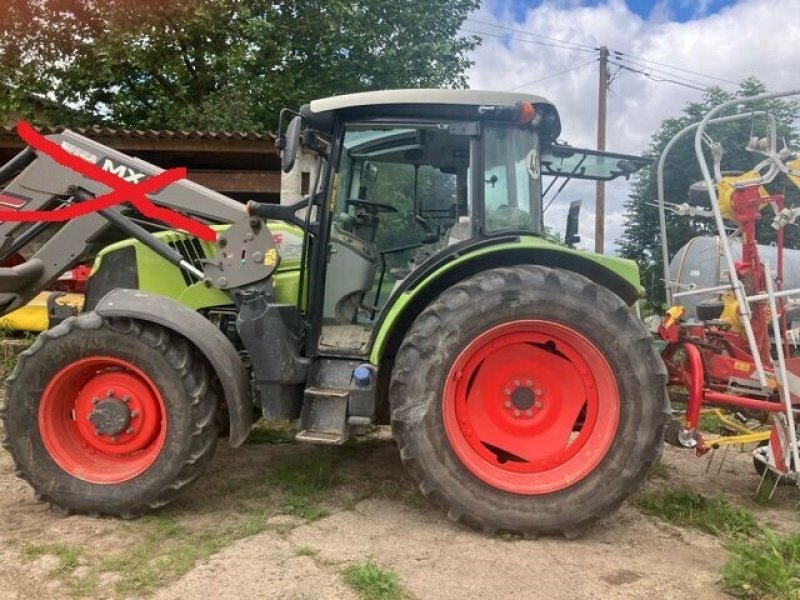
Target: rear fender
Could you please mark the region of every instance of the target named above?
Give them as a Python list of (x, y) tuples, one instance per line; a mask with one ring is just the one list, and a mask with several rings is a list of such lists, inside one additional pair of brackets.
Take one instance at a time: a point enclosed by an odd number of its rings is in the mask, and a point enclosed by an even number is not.
[(573, 271), (609, 289), (631, 305), (639, 299), (642, 293), (637, 266), (633, 261), (571, 249), (537, 237), (520, 235), (494, 238), (479, 238), (455, 245), (420, 265), (392, 294), (375, 328), (370, 362), (377, 365), (385, 357), (393, 356), (414, 320), (430, 302), (444, 290), (464, 279), (487, 269), (519, 265), (537, 265)]

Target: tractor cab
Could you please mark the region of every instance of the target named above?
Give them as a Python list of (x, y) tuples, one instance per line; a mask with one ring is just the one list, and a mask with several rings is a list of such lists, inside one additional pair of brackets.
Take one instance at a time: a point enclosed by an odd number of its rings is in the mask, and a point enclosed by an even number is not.
[(525, 236), (544, 236), (543, 197), (561, 179), (561, 189), (571, 178), (605, 180), (630, 175), (649, 161), (641, 158), (573, 148), (556, 142), (562, 128), (557, 110), (547, 99), (531, 95), (463, 90), (400, 90), (362, 93), (319, 100), (303, 107), (278, 142), (284, 146), (284, 166), (290, 169), (300, 144), (317, 155), (315, 213), (309, 216), (311, 228), (318, 227), (318, 238), (309, 238), (310, 274), (309, 314), (319, 314), (319, 350), (323, 353), (366, 353), (383, 314), (426, 268), (455, 257), (467, 250)]

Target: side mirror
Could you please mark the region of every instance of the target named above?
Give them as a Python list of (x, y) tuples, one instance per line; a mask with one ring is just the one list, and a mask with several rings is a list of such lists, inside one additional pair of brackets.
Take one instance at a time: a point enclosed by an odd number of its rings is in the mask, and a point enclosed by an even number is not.
[(302, 125), (302, 117), (296, 115), (288, 125), (284, 138), (283, 148), (281, 156), (281, 168), (284, 173), (290, 172), (294, 166), (296, 160), (296, 156), (300, 145), (300, 137)]
[(581, 240), (579, 233), (578, 235), (579, 225), (579, 216), (582, 202), (581, 200), (571, 201), (568, 213), (565, 236), (565, 242), (567, 246), (572, 247)]

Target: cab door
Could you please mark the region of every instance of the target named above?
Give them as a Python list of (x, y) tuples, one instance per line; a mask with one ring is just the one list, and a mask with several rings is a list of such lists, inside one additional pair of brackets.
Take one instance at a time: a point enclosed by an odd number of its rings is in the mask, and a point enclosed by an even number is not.
[(420, 264), (448, 246), (472, 235), (469, 175), (472, 137), (454, 133), (447, 124), (366, 123), (356, 122), (344, 125), (328, 205), (330, 213), (322, 303), (322, 315), (318, 347), (321, 353), (366, 355), (369, 350), (373, 329), (394, 288)]

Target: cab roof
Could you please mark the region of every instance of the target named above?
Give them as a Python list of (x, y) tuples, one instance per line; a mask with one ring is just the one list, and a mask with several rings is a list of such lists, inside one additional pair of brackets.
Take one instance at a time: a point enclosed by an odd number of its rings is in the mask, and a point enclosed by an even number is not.
[(454, 105), (471, 106), (494, 105), (511, 105), (521, 101), (537, 104), (551, 104), (546, 98), (534, 95), (500, 91), (471, 90), (459, 89), (399, 89), (395, 90), (373, 91), (335, 96), (312, 101), (310, 105), (310, 111), (317, 114), (330, 111), (369, 106), (409, 104), (416, 105)]
[(404, 121), (420, 118), (435, 119), (478, 120), (491, 117), (491, 111), (487, 111), (482, 107), (509, 107), (521, 102), (532, 103), (541, 116), (542, 128), (548, 138), (554, 139), (560, 134), (560, 120), (555, 106), (544, 97), (536, 95), (499, 91), (452, 89), (399, 89), (356, 93), (315, 100), (300, 109), (300, 113), (314, 128), (324, 131), (332, 131), (337, 115), (349, 119), (397, 119)]

